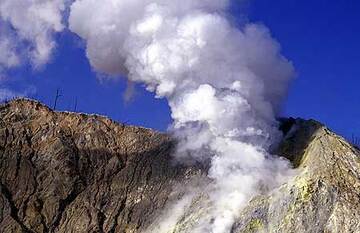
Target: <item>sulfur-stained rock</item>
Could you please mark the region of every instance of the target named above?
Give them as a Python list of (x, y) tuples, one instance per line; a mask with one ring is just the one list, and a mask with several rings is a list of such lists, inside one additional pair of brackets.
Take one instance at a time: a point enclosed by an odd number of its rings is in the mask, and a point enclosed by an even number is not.
[(255, 198), (242, 213), (234, 228), (233, 232), (335, 232), (360, 232), (360, 155), (359, 151), (343, 139), (333, 133), (323, 125), (315, 121), (305, 121), (298, 118), (293, 124), (292, 129), (288, 132), (280, 146), (278, 152), (293, 161), (294, 166), (298, 168), (298, 174), (286, 184), (266, 195)]

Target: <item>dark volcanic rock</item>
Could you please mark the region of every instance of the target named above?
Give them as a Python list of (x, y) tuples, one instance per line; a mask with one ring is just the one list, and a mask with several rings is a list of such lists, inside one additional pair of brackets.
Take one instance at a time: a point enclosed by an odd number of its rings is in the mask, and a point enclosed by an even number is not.
[(69, 113), (56, 113), (38, 102), (18, 99), (0, 107), (0, 187), (1, 191), (0, 206), (0, 232), (138, 232), (145, 228), (158, 210), (162, 209), (169, 198), (177, 198), (171, 196), (173, 184), (184, 183), (192, 176), (201, 176), (199, 169), (172, 166), (169, 155), (172, 148), (172, 143), (168, 136), (148, 129), (121, 125), (101, 116)]

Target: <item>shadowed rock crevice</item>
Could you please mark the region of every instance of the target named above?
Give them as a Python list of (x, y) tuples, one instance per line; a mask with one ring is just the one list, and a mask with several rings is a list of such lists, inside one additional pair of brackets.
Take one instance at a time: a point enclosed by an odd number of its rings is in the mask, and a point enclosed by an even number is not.
[(317, 131), (318, 131), (325, 127), (320, 123), (316, 121), (312, 120), (305, 121), (299, 118), (298, 119), (290, 118), (279, 118), (280, 125), (280, 129), (283, 133), (284, 137), (274, 152), (276, 154), (284, 157), (290, 160), (292, 164), (295, 168), (299, 167), (305, 158), (306, 154), (305, 152), (309, 145), (314, 139), (316, 136)]
[(6, 198), (10, 206), (10, 216), (20, 225), (23, 232), (29, 233), (33, 233), (33, 231), (32, 231), (25, 226), (25, 225), (20, 219), (18, 215), (19, 210), (18, 209), (14, 203), (11, 192), (9, 190), (4, 184), (0, 183), (0, 192), (2, 195), (2, 196)]

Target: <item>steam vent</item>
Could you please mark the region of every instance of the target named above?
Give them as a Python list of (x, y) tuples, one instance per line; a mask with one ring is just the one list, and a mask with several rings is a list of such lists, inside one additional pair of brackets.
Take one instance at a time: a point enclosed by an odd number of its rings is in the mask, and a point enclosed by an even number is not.
[[(55, 232), (71, 233), (102, 232), (110, 233), (161, 232), (161, 217), (165, 216), (173, 203), (179, 203), (187, 195), (186, 188), (197, 183), (211, 182), (207, 175), (208, 167), (200, 164), (180, 165), (174, 162), (171, 156), (176, 144), (170, 136), (148, 129), (120, 124), (102, 116), (62, 112), (55, 112), (37, 101), (18, 99), (0, 106), (0, 167), (1, 189), (0, 208), (0, 232), (28, 232), (32, 233)], [(241, 209), (231, 228), (232, 233), (252, 232), (360, 232), (360, 154), (358, 149), (320, 123), (313, 120), (291, 119), (281, 119), (281, 128), (284, 134), (283, 139), (274, 153), (290, 160), (293, 167), (294, 174), (280, 186), (270, 190), (265, 190), (254, 197)], [(187, 197), (188, 203), (180, 206), (184, 213), (169, 216), (167, 232), (175, 233), (196, 232), (196, 225), (201, 221), (212, 221), (205, 217), (212, 207), (209, 197), (200, 191), (193, 195)]]

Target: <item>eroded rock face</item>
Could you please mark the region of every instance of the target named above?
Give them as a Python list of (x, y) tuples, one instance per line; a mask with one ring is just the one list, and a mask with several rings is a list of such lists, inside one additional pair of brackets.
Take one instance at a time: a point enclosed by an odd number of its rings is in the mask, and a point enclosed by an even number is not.
[(294, 120), (293, 125), (285, 137), (279, 149), (278, 153), (290, 159), (298, 170), (298, 174), (286, 184), (266, 195), (256, 197), (251, 201), (246, 209), (242, 211), (241, 217), (233, 228), (233, 232), (330, 232), (360, 232), (360, 152), (342, 138), (336, 135), (320, 123), (313, 121), (298, 120)]
[[(169, 136), (147, 129), (122, 125), (103, 117), (71, 113), (58, 113), (37, 102), (26, 100), (16, 100), (0, 106), (0, 232), (144, 232), (156, 224), (157, 218), (168, 204), (181, 199), (183, 192), (181, 188), (197, 180), (206, 180), (206, 170), (195, 166), (189, 167), (174, 165), (170, 156), (174, 145)], [(360, 158), (358, 150), (316, 121), (292, 120), (283, 120), (282, 129), (286, 135), (275, 153), (279, 154), (291, 160), (297, 172), (295, 177), (277, 189), (265, 194), (255, 197), (241, 213), (231, 232), (360, 232)], [(168, 232), (191, 232), (192, 226), (211, 204), (205, 195), (193, 196), (192, 203), (183, 216), (179, 216), (177, 224)]]
[(170, 155), (173, 145), (168, 136), (147, 129), (122, 125), (103, 117), (69, 113), (56, 113), (40, 103), (27, 100), (17, 100), (0, 107), (0, 212), (0, 232), (141, 232), (153, 218), (156, 212), (162, 209), (168, 200), (176, 197), (172, 190), (174, 184), (184, 184), (192, 177), (201, 176), (201, 171), (194, 167), (187, 168), (172, 165)]

